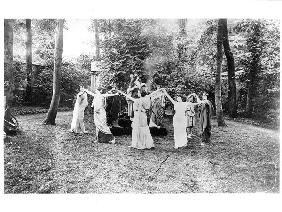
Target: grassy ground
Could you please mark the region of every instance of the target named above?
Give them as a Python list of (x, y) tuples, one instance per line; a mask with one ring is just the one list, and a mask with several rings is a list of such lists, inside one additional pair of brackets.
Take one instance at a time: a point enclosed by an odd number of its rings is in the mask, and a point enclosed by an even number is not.
[[(186, 148), (175, 150), (174, 147), (171, 121), (167, 120), (166, 126), (169, 131), (169, 135), (165, 137), (154, 137), (156, 149), (152, 150), (140, 150), (130, 149), (131, 137), (127, 136), (116, 137), (117, 144), (110, 144), (94, 143), (95, 137), (93, 133), (85, 135), (75, 135), (69, 132), (72, 112), (59, 112), (56, 120), (57, 126), (46, 126), (41, 124), (46, 114), (27, 115), (18, 117), (23, 132), (15, 137), (7, 137), (4, 143), (5, 187), (5, 193), (119, 193), (123, 192), (142, 193), (170, 193), (193, 192), (279, 192), (279, 177), (280, 173), (279, 164), (279, 132), (250, 125), (231, 121), (227, 121), (228, 127), (222, 128), (217, 127), (213, 120), (212, 137), (212, 144), (201, 147), (197, 139), (193, 139)], [(90, 132), (94, 132), (92, 116), (86, 116), (86, 127)]]

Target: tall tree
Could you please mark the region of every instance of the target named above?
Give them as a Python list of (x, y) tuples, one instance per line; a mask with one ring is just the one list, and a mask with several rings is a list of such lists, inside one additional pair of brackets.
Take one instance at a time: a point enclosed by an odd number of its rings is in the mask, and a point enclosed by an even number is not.
[(26, 95), (26, 99), (25, 97), (26, 102), (31, 102), (32, 90), (32, 40), (31, 23), (31, 19), (26, 19), (26, 72), (27, 78)]
[(114, 83), (116, 83), (119, 89), (126, 89), (129, 81), (129, 76), (131, 72), (138, 73), (141, 77), (144, 82), (145, 80), (145, 73), (144, 62), (146, 58), (150, 55), (150, 51), (149, 47), (148, 40), (142, 33), (142, 28), (144, 24), (144, 20), (130, 19), (117, 19), (109, 21), (105, 20), (99, 21), (99, 27), (102, 39), (101, 46), (102, 52), (101, 57), (103, 60), (103, 64), (104, 70), (101, 74), (100, 80), (101, 84), (107, 84), (109, 79)]
[(217, 68), (215, 80), (215, 96), (216, 114), (217, 118), (218, 126), (225, 126), (225, 122), (224, 122), (222, 106), (221, 93), (221, 72), (222, 68), (223, 52), (222, 48), (223, 42), (223, 29), (224, 25), (222, 19), (219, 19), (218, 23), (217, 42)]
[(6, 68), (8, 75), (7, 73), (9, 83), (6, 88), (7, 89), (5, 94), (7, 102), (7, 104), (11, 104), (12, 100), (13, 100), (14, 82), (13, 60), (13, 30), (14, 20), (10, 19), (5, 19), (4, 22), (4, 61)]
[(183, 37), (187, 36), (186, 25), (187, 23), (187, 19), (179, 19), (178, 22), (180, 34), (180, 36), (184, 36)]
[(185, 42), (187, 35), (186, 28), (187, 20), (185, 19), (179, 19), (178, 22), (179, 29), (178, 44), (177, 48), (178, 56), (180, 62), (183, 62), (185, 50)]
[(234, 57), (230, 48), (228, 35), (227, 20), (228, 19), (220, 19), (220, 21), (222, 24), (223, 30), (222, 28), (223, 34), (223, 44), (225, 55), (227, 60), (228, 74), (228, 107), (229, 115), (234, 118), (237, 117), (237, 110), (236, 91), (235, 72), (235, 70)]
[(255, 21), (251, 23), (252, 27), (250, 28), (252, 29), (250, 35), (247, 40), (247, 48), (250, 53), (250, 61), (247, 69), (248, 69), (247, 93), (246, 112), (249, 116), (251, 116), (254, 110), (254, 99), (255, 99), (257, 95), (258, 75), (260, 73), (261, 69), (261, 63), (260, 63), (263, 47), (262, 42), (261, 44), (262, 32), (262, 23), (259, 21)]
[(95, 38), (96, 55), (96, 60), (100, 60), (100, 47), (99, 32), (99, 23), (97, 19), (95, 19), (94, 22)]
[(63, 34), (64, 20), (59, 18), (56, 29), (55, 50), (54, 64), (53, 81), (53, 93), (51, 102), (47, 117), (44, 122), (44, 124), (46, 124), (55, 125), (55, 121), (59, 104), (60, 98), (61, 78), (62, 55), (63, 51)]

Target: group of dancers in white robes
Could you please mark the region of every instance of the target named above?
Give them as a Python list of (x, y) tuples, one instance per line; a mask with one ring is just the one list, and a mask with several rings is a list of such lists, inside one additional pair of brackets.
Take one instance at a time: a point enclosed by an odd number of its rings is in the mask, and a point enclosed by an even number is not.
[[(73, 117), (71, 125), (71, 131), (75, 133), (87, 133), (83, 122), (85, 109), (88, 104), (87, 99), (87, 94), (94, 96), (92, 106), (94, 109), (94, 121), (96, 129), (97, 142), (106, 143), (115, 143), (115, 139), (111, 132), (106, 120), (105, 101), (105, 97), (116, 95), (124, 95), (128, 101), (128, 112), (132, 122), (132, 142), (130, 147), (138, 149), (149, 149), (154, 148), (154, 142), (149, 129), (148, 122), (147, 111), (150, 107), (151, 102), (150, 98), (157, 93), (160, 93), (167, 97), (173, 104), (175, 113), (173, 118), (174, 138), (174, 148), (178, 148), (187, 146), (188, 140), (192, 135), (192, 131), (191, 129), (194, 125), (194, 116), (195, 114), (194, 109), (195, 105), (201, 104), (206, 98), (205, 94), (203, 97), (203, 101), (194, 93), (189, 95), (186, 102), (183, 102), (181, 97), (177, 96), (175, 101), (167, 92), (165, 88), (161, 88), (149, 94), (146, 84), (140, 83), (133, 86), (125, 93), (119, 90), (115, 90), (116, 93), (112, 94), (102, 94), (98, 89), (92, 92), (82, 87), (80, 92), (78, 93), (73, 113)], [(196, 101), (191, 101), (196, 98)], [(134, 95), (131, 94), (135, 91)]]
[(115, 139), (111, 132), (109, 127), (107, 124), (106, 114), (105, 107), (105, 98), (110, 96), (117, 95), (119, 94), (101, 94), (99, 90), (96, 90), (95, 93), (85, 89), (83, 86), (80, 86), (80, 91), (77, 95), (76, 101), (73, 112), (73, 117), (70, 131), (76, 133), (88, 133), (85, 129), (84, 122), (84, 111), (88, 104), (87, 98), (87, 94), (88, 94), (94, 97), (91, 107), (95, 108), (94, 109), (94, 121), (96, 129), (96, 135), (97, 139), (95, 141), (103, 143), (115, 143)]

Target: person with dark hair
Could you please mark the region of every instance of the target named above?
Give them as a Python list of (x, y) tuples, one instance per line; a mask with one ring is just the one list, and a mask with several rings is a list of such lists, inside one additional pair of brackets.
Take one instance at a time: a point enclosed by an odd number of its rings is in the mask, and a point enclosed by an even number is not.
[(176, 149), (180, 147), (183, 147), (187, 145), (187, 134), (186, 130), (187, 124), (187, 120), (185, 114), (186, 111), (188, 107), (199, 104), (200, 103), (183, 102), (181, 97), (177, 96), (176, 99), (176, 101), (168, 94), (166, 90), (163, 90), (164, 93), (173, 104), (174, 106), (175, 113), (173, 118), (174, 136), (175, 146), (174, 148)]
[[(187, 119), (187, 131), (186, 129), (188, 136), (189, 139), (192, 138), (192, 129), (195, 125), (195, 106), (193, 104), (189, 104), (185, 113), (185, 115)], [(193, 93), (193, 94), (188, 95), (187, 98), (187, 102), (195, 103), (196, 101), (196, 96), (194, 95), (197, 95)]]
[(207, 100), (208, 94), (205, 92), (203, 92), (202, 97), (203, 102), (205, 100)]
[(99, 90), (101, 89), (98, 89), (94, 92), (96, 93), (89, 92), (91, 91), (86, 90), (86, 92), (94, 97), (92, 104), (92, 106), (94, 109), (94, 121), (96, 128), (96, 132), (97, 140), (95, 141), (102, 143), (115, 143), (115, 139), (111, 132), (109, 126), (108, 128), (107, 121), (105, 107), (105, 97), (113, 96), (118, 94), (102, 94)]
[[(107, 120), (107, 124), (115, 128), (121, 128), (121, 127), (118, 123), (119, 114), (121, 111), (121, 96), (117, 95), (113, 95), (115, 96), (110, 96), (106, 98), (106, 106)], [(113, 90), (117, 87), (115, 85), (114, 86), (110, 86), (108, 87), (109, 93), (115, 94), (114, 93), (117, 91)]]
[(201, 103), (199, 107), (200, 117), (200, 122), (202, 142), (201, 145), (204, 145), (204, 143), (208, 143), (210, 142), (211, 132), (211, 119), (213, 108), (212, 104), (207, 98), (208, 94), (205, 92), (203, 92), (202, 97), (202, 105)]
[(154, 142), (151, 135), (148, 124), (146, 110), (150, 109), (150, 100), (149, 95), (147, 95), (146, 89), (141, 89), (143, 90), (138, 92), (138, 97), (134, 98), (120, 91), (117, 91), (122, 94), (132, 101), (133, 101), (134, 117), (132, 123), (132, 143), (131, 147), (139, 149), (150, 149), (154, 147)]

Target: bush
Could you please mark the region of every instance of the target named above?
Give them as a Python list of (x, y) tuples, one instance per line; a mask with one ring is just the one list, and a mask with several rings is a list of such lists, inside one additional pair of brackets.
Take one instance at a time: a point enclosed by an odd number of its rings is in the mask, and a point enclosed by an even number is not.
[[(23, 63), (15, 60), (14, 65), (14, 79), (15, 87), (14, 94), (13, 106), (22, 106), (27, 104), (30, 106), (49, 106), (52, 98), (53, 82), (53, 65), (41, 66), (39, 68), (34, 65), (33, 70), (34, 78), (33, 82), (32, 101), (27, 103), (24, 99), (25, 92), (26, 86), (26, 68), (25, 63)], [(85, 70), (78, 70), (74, 64), (69, 62), (65, 62), (62, 66), (61, 94), (60, 99), (60, 106), (73, 107), (73, 102), (79, 89), (80, 84), (86, 85), (90, 85), (90, 75), (89, 71)], [(4, 74), (4, 78), (7, 82), (8, 78), (7, 73), (5, 70)]]
[[(70, 63), (64, 63), (62, 67), (62, 75), (61, 88), (60, 105), (65, 106), (72, 107), (74, 100), (79, 89), (79, 85), (81, 84), (85, 85), (90, 84), (90, 72), (83, 70), (77, 70), (74, 64)], [(52, 68), (48, 67), (43, 70), (38, 76), (34, 83), (33, 100), (32, 105), (39, 105), (44, 106), (49, 105), (52, 97), (53, 77), (53, 72)]]

